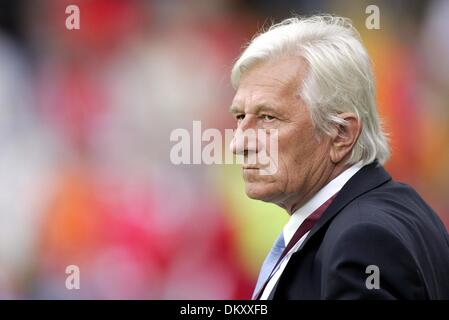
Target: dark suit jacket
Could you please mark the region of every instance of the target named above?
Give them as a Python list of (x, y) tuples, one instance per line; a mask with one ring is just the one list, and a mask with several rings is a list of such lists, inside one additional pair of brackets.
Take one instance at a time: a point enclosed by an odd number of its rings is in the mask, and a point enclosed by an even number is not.
[[(364, 167), (349, 180), (308, 235), (298, 251), (294, 253), (270, 296), (271, 299), (449, 299), (449, 236), (444, 226), (435, 213), (410, 186), (394, 181), (384, 169), (375, 162)], [(370, 264), (379, 268), (379, 289), (366, 287), (367, 278), (375, 275), (376, 271), (366, 270)], [(375, 280), (371, 277), (367, 283), (375, 285)]]

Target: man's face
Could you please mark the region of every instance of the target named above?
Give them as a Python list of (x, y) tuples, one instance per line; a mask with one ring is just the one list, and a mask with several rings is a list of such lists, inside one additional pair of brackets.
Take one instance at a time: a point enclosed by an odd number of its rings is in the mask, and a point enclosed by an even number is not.
[[(259, 63), (248, 70), (242, 75), (238, 89), (232, 103), (231, 110), (237, 120), (238, 128), (242, 130), (275, 129), (278, 135), (278, 149), (277, 170), (271, 175), (265, 175), (261, 174), (262, 165), (243, 165), (242, 170), (245, 182), (247, 195), (251, 198), (275, 203), (285, 207), (299, 196), (309, 193), (311, 189), (315, 188), (320, 176), (320, 168), (329, 161), (329, 141), (323, 134), (319, 140), (307, 107), (298, 95), (301, 83), (306, 74), (305, 63), (298, 57), (285, 57), (276, 60)], [(263, 149), (260, 142), (252, 146), (237, 131), (231, 146), (234, 153), (243, 154), (246, 159), (252, 154), (257, 154)]]

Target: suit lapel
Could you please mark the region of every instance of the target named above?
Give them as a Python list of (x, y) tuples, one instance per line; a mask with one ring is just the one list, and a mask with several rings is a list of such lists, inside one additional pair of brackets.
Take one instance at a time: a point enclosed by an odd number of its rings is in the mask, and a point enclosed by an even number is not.
[[(356, 173), (343, 187), (339, 192), (334, 200), (326, 210), (316, 224), (310, 231), (306, 238), (298, 249), (293, 255), (297, 255), (314, 235), (321, 229), (336, 215), (353, 200), (383, 184), (391, 180), (391, 176), (386, 172), (384, 168), (375, 161), (375, 162), (365, 166)], [(281, 276), (267, 299), (272, 299), (276, 291), (279, 281), (283, 277)]]
[(306, 238), (296, 252), (297, 253), (303, 248), (310, 238), (312, 238), (320, 229), (346, 206), (355, 199), (384, 183), (391, 180), (391, 176), (386, 172), (384, 168), (375, 161), (375, 162), (365, 166), (356, 173), (343, 187), (339, 192), (334, 200), (326, 210), (316, 224), (310, 231)]

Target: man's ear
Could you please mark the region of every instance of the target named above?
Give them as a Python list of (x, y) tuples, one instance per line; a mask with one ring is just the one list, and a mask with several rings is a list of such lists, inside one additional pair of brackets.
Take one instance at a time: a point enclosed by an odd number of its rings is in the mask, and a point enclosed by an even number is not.
[(338, 163), (344, 159), (349, 155), (359, 136), (362, 128), (362, 124), (360, 119), (356, 115), (352, 113), (342, 113), (336, 116), (340, 118), (345, 121), (346, 125), (338, 124), (337, 123), (335, 132), (332, 136), (331, 146), (330, 151), (330, 158), (333, 163)]

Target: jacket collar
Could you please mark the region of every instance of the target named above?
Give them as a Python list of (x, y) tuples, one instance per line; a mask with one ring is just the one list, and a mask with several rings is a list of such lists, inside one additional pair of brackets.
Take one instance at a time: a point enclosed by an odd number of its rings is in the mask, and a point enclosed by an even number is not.
[(339, 192), (336, 197), (320, 218), (316, 224), (310, 231), (306, 238), (296, 252), (299, 252), (306, 244), (310, 238), (311, 238), (321, 229), (348, 204), (357, 198), (382, 184), (391, 180), (391, 176), (387, 173), (383, 167), (379, 165), (377, 161), (374, 162), (365, 166), (361, 169), (352, 177), (348, 181)]
[[(310, 239), (319, 231), (335, 216), (346, 206), (355, 199), (366, 193), (391, 180), (391, 176), (387, 173), (383, 167), (378, 164), (377, 160), (372, 163), (365, 166), (361, 169), (352, 177), (348, 181), (339, 192), (331, 204), (326, 210), (316, 224), (311, 230), (299, 248), (294, 254), (295, 255), (299, 253)], [(271, 292), (268, 298), (270, 300), (274, 298), (279, 283), (279, 279)]]

